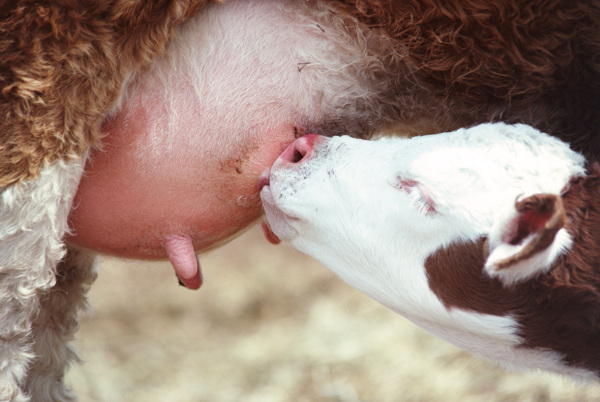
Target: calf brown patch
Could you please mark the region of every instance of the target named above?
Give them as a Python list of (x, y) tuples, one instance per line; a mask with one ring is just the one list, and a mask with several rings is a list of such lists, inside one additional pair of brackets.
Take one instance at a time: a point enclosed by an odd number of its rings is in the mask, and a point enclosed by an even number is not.
[(485, 237), (475, 242), (459, 243), (438, 251), (426, 260), (425, 265), (430, 288), (449, 310), (454, 308), (499, 316), (512, 316), (520, 324), (515, 333), (523, 338), (522, 346), (555, 350), (564, 356), (563, 362), (571, 366), (589, 369), (600, 375), (600, 189), (599, 168), (596, 164), (590, 167), (591, 175), (572, 180), (563, 196), (563, 203), (566, 214), (565, 227), (573, 239), (574, 244), (569, 252), (559, 257), (549, 271), (523, 283), (504, 288), (499, 280), (491, 278), (483, 271)]

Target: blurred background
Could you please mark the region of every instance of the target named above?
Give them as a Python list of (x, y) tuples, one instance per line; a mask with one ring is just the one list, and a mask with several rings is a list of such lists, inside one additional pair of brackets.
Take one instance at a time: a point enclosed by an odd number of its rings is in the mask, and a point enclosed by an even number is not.
[(227, 245), (201, 257), (205, 283), (199, 291), (191, 291), (179, 286), (169, 263), (153, 263), (103, 259), (99, 268), (99, 277), (90, 293), (92, 311), (82, 319), (75, 345), (85, 364), (71, 368), (66, 381), (81, 401), (132, 402), (262, 402), (315, 401), (319, 402), (476, 401), (600, 401), (600, 385), (579, 386), (568, 380), (545, 373), (510, 373), (488, 361), (474, 356), (432, 336), (348, 286), (316, 262), (285, 245), (273, 246), (265, 241), (259, 228), (255, 227)]

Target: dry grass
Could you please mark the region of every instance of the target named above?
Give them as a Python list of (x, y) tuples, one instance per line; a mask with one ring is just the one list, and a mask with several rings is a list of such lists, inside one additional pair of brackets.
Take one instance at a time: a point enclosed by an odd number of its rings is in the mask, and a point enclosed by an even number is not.
[(95, 312), (83, 320), (76, 345), (86, 365), (70, 370), (67, 381), (82, 401), (132, 402), (241, 401), (245, 402), (296, 401), (348, 402), (361, 401), (600, 401), (600, 385), (578, 387), (558, 377), (544, 374), (511, 374), (428, 334), (344, 284), (314, 261), (285, 246), (272, 246), (263, 239), (258, 229), (253, 229), (230, 244), (202, 258), (206, 283), (200, 291), (194, 292), (178, 286), (172, 270), (167, 263), (136, 263), (107, 259), (101, 264), (99, 279), (89, 295)]

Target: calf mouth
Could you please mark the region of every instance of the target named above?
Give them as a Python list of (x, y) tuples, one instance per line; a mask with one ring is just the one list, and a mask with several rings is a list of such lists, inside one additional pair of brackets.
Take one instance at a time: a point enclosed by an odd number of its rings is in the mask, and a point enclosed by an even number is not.
[[(261, 195), (261, 198), (263, 202), (263, 208), (267, 209), (264, 207), (268, 200), (273, 198), (270, 188), (270, 169), (267, 169), (260, 177), (257, 183), (257, 189)], [(261, 227), (264, 235), (267, 241), (271, 243), (276, 245), (281, 242), (280, 238), (274, 233), (266, 217), (261, 223)], [(276, 208), (275, 203), (269, 204), (269, 208), (271, 207)]]

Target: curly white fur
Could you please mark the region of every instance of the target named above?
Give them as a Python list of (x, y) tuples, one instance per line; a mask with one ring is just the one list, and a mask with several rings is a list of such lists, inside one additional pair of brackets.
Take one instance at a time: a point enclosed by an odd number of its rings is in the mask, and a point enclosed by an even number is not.
[(31, 378), (27, 378), (28, 368), (32, 363), (36, 366), (36, 351), (40, 348), (34, 342), (43, 338), (45, 343), (54, 343), (49, 333), (34, 335), (33, 321), (47, 313), (41, 312), (42, 298), (57, 283), (56, 267), (65, 255), (66, 249), (62, 240), (67, 230), (67, 219), (76, 189), (83, 170), (83, 159), (76, 159), (68, 162), (59, 162), (45, 168), (37, 179), (5, 188), (0, 195), (0, 320), (1, 324), (0, 329), (0, 400), (24, 401), (28, 399), (22, 387), (27, 382), (36, 381)]

